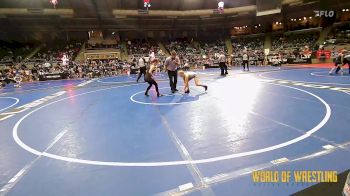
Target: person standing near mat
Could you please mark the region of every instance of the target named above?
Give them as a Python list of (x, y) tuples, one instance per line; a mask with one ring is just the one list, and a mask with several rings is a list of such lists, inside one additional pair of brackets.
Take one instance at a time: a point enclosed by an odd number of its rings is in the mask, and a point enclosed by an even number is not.
[(343, 71), (342, 67), (344, 63), (344, 53), (345, 52), (341, 51), (336, 58), (335, 61), (334, 67), (329, 71), (329, 75), (332, 75), (334, 71), (334, 70), (339, 69), (341, 71), (341, 75), (343, 75)]
[(177, 71), (180, 64), (180, 61), (178, 56), (177, 55), (176, 51), (172, 50), (174, 51), (171, 51), (171, 56), (167, 58), (166, 59), (164, 65), (164, 70), (167, 70), (169, 78), (170, 86), (172, 94), (179, 90), (176, 89), (177, 81)]
[(159, 90), (158, 85), (153, 75), (157, 68), (158, 63), (159, 65), (159, 60), (154, 58), (150, 65), (149, 69), (147, 70), (144, 78), (145, 80), (149, 85), (147, 89), (146, 88), (145, 96), (149, 96), (148, 93), (153, 84), (154, 85), (157, 93), (157, 97), (163, 96), (159, 93)]
[[(350, 58), (350, 55), (349, 54), (347, 55), (344, 54), (343, 61), (343, 65), (344, 67), (347, 63), (348, 65), (348, 69), (349, 67), (348, 72), (350, 76), (350, 60), (349, 62)], [(335, 70), (335, 74), (338, 74), (339, 70), (340, 72), (340, 67), (337, 67), (336, 72)], [(343, 50), (344, 53), (348, 51), (344, 50)]]
[(22, 79), (21, 73), (18, 72), (14, 78), (14, 81), (17, 83), (13, 86), (17, 88), (21, 87)]
[(137, 82), (138, 84), (140, 77), (141, 79), (142, 73), (145, 77), (146, 71), (146, 64), (145, 60), (143, 56), (142, 55), (138, 61), (139, 73), (137, 80)]
[(245, 52), (242, 57), (243, 65), (243, 69), (244, 67), (243, 71), (245, 71), (247, 66), (247, 70), (248, 72), (249, 70), (249, 58), (247, 54), (247, 52)]
[(221, 76), (224, 76), (228, 74), (227, 70), (226, 59), (225, 55), (223, 51), (221, 51), (218, 59), (220, 68), (221, 70)]
[(348, 64), (348, 72), (350, 76), (350, 54), (346, 55), (344, 55), (344, 62), (343, 60), (344, 66), (347, 64)]
[(197, 73), (190, 71), (186, 71), (186, 72), (182, 70), (181, 69), (178, 73), (180, 77), (182, 77), (184, 81), (184, 92), (186, 93), (190, 93), (189, 86), (189, 81), (193, 79), (194, 79), (195, 83), (196, 86), (200, 86), (204, 88), (206, 92), (208, 88), (208, 87), (209, 86), (200, 84), (199, 77), (198, 78)]

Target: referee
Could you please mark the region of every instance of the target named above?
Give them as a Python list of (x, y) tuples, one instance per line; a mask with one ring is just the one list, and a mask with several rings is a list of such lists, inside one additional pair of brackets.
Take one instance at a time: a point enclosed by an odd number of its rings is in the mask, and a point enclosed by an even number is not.
[(244, 53), (242, 57), (243, 63), (243, 71), (247, 70), (246, 69), (246, 67), (248, 72), (249, 70), (249, 58), (247, 53)]
[(137, 79), (137, 82), (138, 84), (140, 77), (141, 79), (142, 73), (145, 77), (146, 73), (146, 63), (144, 58), (143, 56), (138, 60), (139, 74), (139, 75)]
[(177, 55), (176, 51), (172, 50), (174, 51), (171, 51), (171, 56), (167, 58), (166, 59), (164, 65), (164, 69), (166, 69), (168, 73), (169, 79), (170, 84), (171, 92), (174, 93), (179, 90), (176, 89), (177, 81), (177, 71), (180, 64), (180, 61), (178, 56)]
[(226, 58), (223, 51), (221, 51), (219, 57), (219, 66), (221, 70), (221, 75), (224, 76), (229, 73), (227, 71)]

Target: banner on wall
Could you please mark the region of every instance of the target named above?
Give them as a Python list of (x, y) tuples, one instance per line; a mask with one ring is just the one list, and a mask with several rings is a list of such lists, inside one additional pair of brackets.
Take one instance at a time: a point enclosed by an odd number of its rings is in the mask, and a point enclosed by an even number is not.
[(51, 73), (49, 74), (39, 75), (39, 80), (41, 81), (52, 80), (56, 80), (67, 79), (68, 77), (68, 73)]
[(311, 58), (288, 58), (287, 61), (288, 64), (310, 64), (312, 63)]
[(316, 58), (321, 59), (330, 59), (331, 57), (331, 51), (329, 50), (318, 50), (316, 53)]
[(87, 59), (94, 60), (98, 60), (113, 59), (120, 58), (120, 52), (102, 52), (98, 53), (85, 53), (84, 55), (86, 60)]

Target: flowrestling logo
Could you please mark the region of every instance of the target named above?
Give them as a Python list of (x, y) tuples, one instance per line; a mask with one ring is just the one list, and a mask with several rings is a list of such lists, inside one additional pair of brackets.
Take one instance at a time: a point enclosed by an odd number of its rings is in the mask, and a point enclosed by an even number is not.
[(315, 17), (324, 17), (322, 16), (329, 18), (331, 18), (335, 16), (335, 11), (329, 10), (315, 10), (314, 13), (315, 13)]

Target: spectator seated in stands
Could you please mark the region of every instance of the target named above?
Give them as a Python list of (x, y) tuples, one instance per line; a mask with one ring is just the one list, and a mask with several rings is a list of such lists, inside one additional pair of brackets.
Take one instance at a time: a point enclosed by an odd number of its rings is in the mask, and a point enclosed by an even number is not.
[(54, 44), (55, 46), (52, 47), (48, 46), (43, 47), (32, 59), (41, 59), (49, 61), (61, 61), (61, 60), (63, 57), (63, 55), (67, 55), (69, 59), (73, 60), (76, 56), (80, 50), (82, 45), (80, 42), (77, 42), (73, 43), (68, 43), (64, 45)]
[(131, 41), (127, 41), (127, 45), (128, 53), (130, 56), (130, 60), (134, 59), (138, 59), (142, 56), (156, 58), (160, 59), (161, 61), (165, 60), (165, 56), (164, 54), (156, 42), (152, 40), (148, 41), (144, 40), (133, 40)]
[(350, 24), (347, 23), (342, 25), (334, 27), (327, 37), (326, 43), (329, 44), (346, 44), (350, 43)]
[(179, 57), (182, 64), (180, 65), (183, 66), (187, 62), (189, 66), (193, 66), (196, 67), (201, 64), (205, 61), (205, 62), (210, 63), (206, 66), (212, 66), (215, 61), (217, 61), (218, 55), (221, 51), (226, 51), (225, 44), (222, 40), (215, 41), (209, 42), (203, 42), (185, 39), (177, 39), (173, 41), (171, 41), (166, 43), (166, 47), (168, 51), (175, 50), (177, 53)]
[(23, 44), (15, 42), (16, 43), (3, 42), (2, 40), (0, 43), (0, 64), (4, 64), (7, 63), (9, 64), (14, 63), (18, 63), (23, 61), (33, 50), (35, 46), (34, 45), (36, 44), (27, 43)]
[(235, 65), (240, 66), (242, 65), (243, 59), (242, 61), (243, 54), (247, 53), (247, 54), (249, 58), (249, 64), (258, 65), (262, 65), (264, 60), (263, 43), (263, 38), (259, 37), (257, 38), (244, 38), (237, 40), (238, 39), (233, 39), (232, 41), (233, 53), (232, 57)]
[(312, 47), (314, 46), (316, 42), (318, 37), (318, 33), (310, 33), (306, 34), (298, 34), (286, 36), (283, 36), (275, 37), (272, 42), (272, 49), (273, 51), (278, 50), (290, 49), (301, 48), (306, 46), (311, 48)]

